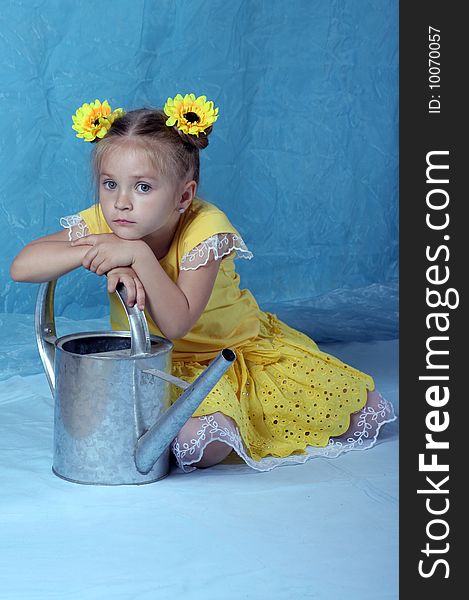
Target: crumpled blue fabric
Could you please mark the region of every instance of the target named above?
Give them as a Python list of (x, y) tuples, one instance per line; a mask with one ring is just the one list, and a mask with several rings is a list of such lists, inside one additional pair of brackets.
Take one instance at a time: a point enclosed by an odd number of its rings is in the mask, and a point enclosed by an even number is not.
[[(79, 2), (3, 2), (0, 18), (0, 59), (2, 75), (0, 122), (0, 224), (3, 242), (0, 269), (0, 313), (33, 314), (36, 285), (12, 283), (8, 271), (11, 260), (29, 240), (60, 229), (59, 218), (89, 206), (94, 200), (89, 168), (90, 145), (75, 137), (71, 116), (84, 101), (108, 99), (112, 107), (162, 106), (168, 97), (187, 92), (206, 95), (221, 110), (207, 149), (202, 152), (199, 194), (225, 211), (255, 256), (251, 261), (237, 260), (242, 286), (251, 289), (260, 306), (320, 340), (385, 339), (397, 336), (398, 204), (398, 3), (394, 0), (364, 1), (298, 0), (291, 4), (217, 0), (182, 2), (172, 0)], [(62, 285), (56, 313), (72, 320), (105, 317), (107, 300), (102, 284), (79, 269)]]

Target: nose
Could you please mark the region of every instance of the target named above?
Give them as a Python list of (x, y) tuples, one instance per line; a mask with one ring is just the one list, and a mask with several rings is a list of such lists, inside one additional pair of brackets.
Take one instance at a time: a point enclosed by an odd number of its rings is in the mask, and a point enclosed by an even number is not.
[(130, 198), (125, 192), (120, 192), (116, 197), (114, 205), (117, 210), (129, 210), (133, 207), (132, 206)]

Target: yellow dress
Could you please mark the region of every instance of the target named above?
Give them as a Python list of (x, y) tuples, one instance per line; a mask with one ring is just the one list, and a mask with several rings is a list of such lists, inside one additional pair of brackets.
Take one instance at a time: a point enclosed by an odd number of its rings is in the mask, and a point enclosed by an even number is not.
[[(159, 262), (172, 281), (176, 282), (181, 267), (191, 268), (191, 261), (196, 265), (198, 256), (207, 250), (206, 240), (218, 241), (218, 255), (224, 254), (211, 296), (203, 314), (188, 334), (180, 339), (173, 340), (173, 374), (189, 382), (193, 381), (224, 347), (234, 349), (238, 358), (192, 416), (208, 415), (220, 411), (234, 420), (250, 457), (256, 462), (267, 456), (284, 457), (305, 453), (306, 447), (326, 447), (331, 437), (343, 434), (348, 428), (351, 414), (366, 406), (367, 390), (374, 390), (374, 380), (368, 375), (321, 351), (313, 340), (279, 320), (275, 314), (262, 311), (249, 290), (240, 288), (240, 278), (234, 267), (235, 255), (252, 258), (239, 233), (222, 211), (209, 202), (196, 198), (182, 215), (169, 252)], [(94, 206), (79, 213), (90, 234), (111, 232), (99, 208)], [(130, 329), (125, 314), (114, 294), (110, 298), (112, 328), (118, 330)], [(156, 335), (163, 335), (147, 313), (150, 332)], [(183, 391), (172, 386), (172, 403)]]

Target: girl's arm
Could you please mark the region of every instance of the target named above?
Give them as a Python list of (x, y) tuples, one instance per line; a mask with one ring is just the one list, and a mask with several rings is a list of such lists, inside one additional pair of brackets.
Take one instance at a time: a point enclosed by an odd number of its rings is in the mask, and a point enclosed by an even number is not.
[(42, 237), (27, 244), (14, 259), (10, 268), (10, 274), (13, 280), (20, 282), (32, 282), (37, 283), (50, 281), (80, 266), (85, 255), (90, 248), (86, 245), (72, 247), (69, 238), (68, 230), (64, 230)]
[(181, 271), (176, 284), (171, 280), (159, 263), (151, 248), (143, 240), (123, 240), (114, 234), (100, 234), (78, 239), (71, 242), (74, 247), (86, 247), (87, 253), (82, 262), (83, 266), (101, 276), (117, 267), (131, 267), (145, 290), (145, 307), (164, 336), (170, 339), (178, 339), (185, 336), (192, 328), (199, 318), (208, 303), (217, 275), (221, 259), (208, 261), (206, 265), (195, 270)]
[(210, 298), (220, 265), (221, 259), (216, 260), (212, 258), (203, 266), (195, 270), (181, 271), (175, 284), (161, 266), (150, 248), (145, 243), (146, 249), (142, 246), (136, 257), (132, 266), (145, 289), (145, 306), (162, 333), (169, 339), (178, 339), (183, 337), (191, 330), (202, 314)]

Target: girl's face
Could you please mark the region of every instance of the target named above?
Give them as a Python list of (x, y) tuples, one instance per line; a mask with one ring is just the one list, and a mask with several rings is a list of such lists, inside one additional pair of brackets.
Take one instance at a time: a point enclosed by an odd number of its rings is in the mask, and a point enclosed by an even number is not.
[(103, 158), (99, 178), (99, 199), (105, 219), (112, 231), (121, 238), (129, 240), (144, 239), (151, 246), (157, 246), (173, 233), (180, 216), (178, 209), (188, 207), (187, 198), (181, 191), (180, 187), (159, 176), (144, 150), (130, 145), (124, 145), (109, 150)]

